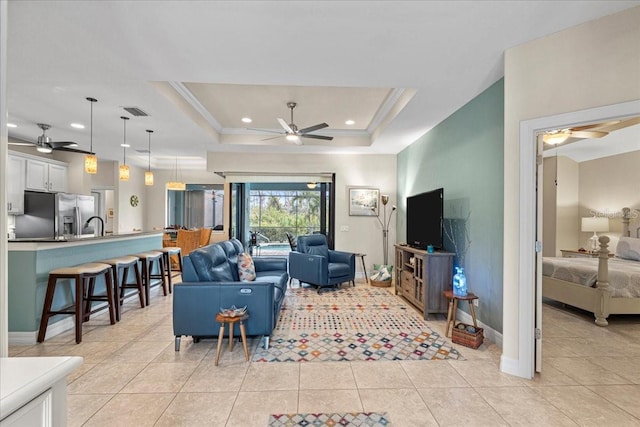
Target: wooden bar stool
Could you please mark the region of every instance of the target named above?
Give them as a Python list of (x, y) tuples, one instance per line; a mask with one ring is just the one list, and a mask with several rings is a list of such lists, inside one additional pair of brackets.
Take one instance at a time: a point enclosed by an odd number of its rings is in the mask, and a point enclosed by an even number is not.
[[(97, 261), (111, 266), (113, 276), (115, 309), (116, 321), (120, 321), (121, 315), (121, 311), (120, 307), (123, 303), (125, 298), (134, 293), (125, 294), (125, 289), (135, 289), (139, 299), (141, 308), (145, 307), (143, 283), (139, 265), (139, 258), (135, 256), (124, 256), (120, 257)], [(130, 283), (127, 281), (131, 267), (133, 268), (135, 281)], [(122, 278), (120, 279), (120, 272), (122, 272)]]
[[(145, 291), (145, 302), (147, 306), (150, 304), (150, 289), (152, 285), (152, 279), (160, 279), (163, 289), (164, 296), (168, 295), (167, 283), (164, 271), (163, 252), (157, 251), (150, 251), (131, 255), (137, 257), (138, 257), (142, 265), (142, 280)], [(154, 264), (157, 268), (158, 274), (153, 274)]]
[(167, 277), (168, 287), (169, 293), (172, 293), (172, 268), (171, 257), (176, 256), (178, 261), (179, 271), (182, 272), (182, 256), (180, 247), (164, 247), (158, 250), (163, 253), (164, 273)]
[(244, 321), (250, 317), (248, 313), (238, 316), (228, 317), (218, 313), (216, 316), (216, 322), (220, 323), (220, 328), (216, 353), (215, 366), (218, 366), (219, 359), (221, 352), (224, 335), (225, 324), (227, 324), (229, 329), (229, 351), (233, 351), (233, 331), (235, 323), (239, 321), (239, 325), (244, 352), (246, 361), (249, 361), (249, 357), (246, 339), (246, 335)]
[[(44, 342), (46, 331), (50, 317), (59, 314), (75, 314), (75, 327), (76, 343), (80, 343), (82, 339), (82, 323), (91, 315), (91, 301), (106, 301), (109, 312), (111, 324), (115, 324), (114, 299), (112, 291), (113, 285), (112, 270), (110, 265), (101, 263), (89, 263), (71, 267), (61, 268), (50, 271), (37, 341)], [(51, 310), (56, 286), (59, 279), (74, 279), (75, 291), (75, 300), (73, 305), (57, 310)], [(94, 280), (101, 275), (105, 275), (106, 296), (93, 296)]]
[(454, 295), (453, 290), (447, 290), (443, 291), (443, 295), (448, 301), (448, 307), (447, 322), (445, 332), (445, 336), (450, 337), (451, 332), (455, 326), (458, 303), (459, 300), (468, 301), (470, 309), (470, 313), (472, 317), (474, 327), (477, 328), (477, 324), (473, 302), (475, 300), (479, 297), (472, 293), (468, 292), (466, 296), (460, 296)]

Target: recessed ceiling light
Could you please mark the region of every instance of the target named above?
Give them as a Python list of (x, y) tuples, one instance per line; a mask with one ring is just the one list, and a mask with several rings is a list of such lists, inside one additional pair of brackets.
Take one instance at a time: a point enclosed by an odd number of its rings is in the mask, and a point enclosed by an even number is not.
[(70, 126), (77, 129), (84, 129), (85, 127), (85, 126), (79, 123), (71, 123)]
[(351, 119), (347, 120), (345, 122), (346, 125), (354, 125), (355, 123), (355, 121)]
[(7, 123), (7, 127), (14, 128), (18, 127), (17, 126), (16, 124), (11, 123)]
[(240, 120), (244, 123), (251, 123), (252, 121), (252, 119), (248, 117), (244, 117)]

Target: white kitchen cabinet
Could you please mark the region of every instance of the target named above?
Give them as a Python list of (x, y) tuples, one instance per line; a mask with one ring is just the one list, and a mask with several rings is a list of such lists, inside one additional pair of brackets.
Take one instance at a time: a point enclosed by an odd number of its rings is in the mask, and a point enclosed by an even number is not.
[(8, 166), (7, 177), (11, 183), (7, 187), (7, 205), (9, 214), (24, 214), (24, 195), (26, 175), (26, 159), (18, 156), (8, 155)]
[(67, 192), (67, 166), (31, 159), (27, 159), (26, 164), (26, 183), (25, 188), (28, 190), (50, 192)]

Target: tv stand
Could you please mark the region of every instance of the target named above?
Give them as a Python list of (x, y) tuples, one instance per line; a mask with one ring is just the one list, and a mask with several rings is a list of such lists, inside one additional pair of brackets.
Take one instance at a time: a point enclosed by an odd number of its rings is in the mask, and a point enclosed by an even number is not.
[(443, 291), (452, 288), (453, 253), (440, 251), (429, 253), (424, 250), (395, 244), (395, 293), (403, 297), (422, 312), (426, 321), (429, 314), (436, 313), (447, 314), (447, 300), (443, 297)]

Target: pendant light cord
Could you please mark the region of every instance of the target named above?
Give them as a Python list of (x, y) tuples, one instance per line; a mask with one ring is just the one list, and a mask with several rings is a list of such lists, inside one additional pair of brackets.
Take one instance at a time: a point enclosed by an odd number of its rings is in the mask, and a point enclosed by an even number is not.
[(150, 173), (150, 149), (151, 139), (151, 135), (153, 132), (153, 130), (146, 130), (146, 133), (147, 131), (149, 136), (148, 139), (148, 170)]

